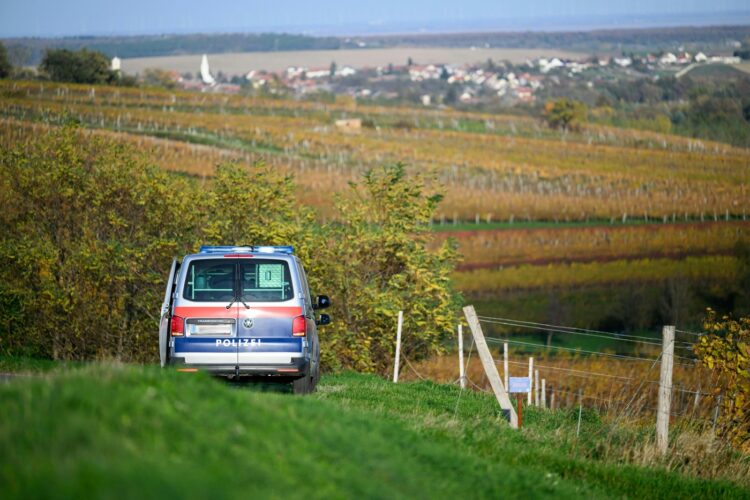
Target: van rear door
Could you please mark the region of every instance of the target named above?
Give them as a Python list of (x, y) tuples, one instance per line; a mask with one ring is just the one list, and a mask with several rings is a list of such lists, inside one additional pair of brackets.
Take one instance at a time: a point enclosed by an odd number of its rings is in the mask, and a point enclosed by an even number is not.
[(166, 289), (161, 311), (159, 330), (159, 345), (160, 363), (163, 368), (167, 363), (169, 350), (168, 339), (170, 318), (171, 318), (173, 298), (173, 289), (176, 277), (176, 272), (178, 268), (177, 259), (174, 258), (168, 275)]
[(302, 350), (303, 336), (293, 336), (295, 319), (303, 315), (302, 303), (297, 296), (288, 260), (261, 257), (257, 256), (239, 260), (241, 290), (240, 296), (247, 308), (241, 303), (238, 310), (238, 364), (240, 368), (252, 366), (272, 366), (292, 364), (292, 357), (300, 357)]
[(192, 259), (185, 270), (184, 285), (175, 308), (175, 316), (181, 318), (183, 325), (183, 335), (174, 337), (175, 347), (175, 355), (184, 358), (186, 364), (195, 366), (206, 365), (215, 371), (233, 373), (237, 364), (237, 277), (238, 267), (235, 259), (226, 258)]

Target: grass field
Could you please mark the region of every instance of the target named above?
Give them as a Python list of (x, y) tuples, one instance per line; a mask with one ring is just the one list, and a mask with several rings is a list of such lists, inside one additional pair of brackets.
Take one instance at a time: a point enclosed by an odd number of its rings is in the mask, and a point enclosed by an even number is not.
[[(356, 68), (364, 68), (385, 67), (391, 64), (398, 66), (405, 65), (410, 57), (417, 64), (445, 64), (462, 65), (476, 63), (484, 63), (490, 58), (494, 60), (506, 60), (516, 64), (540, 57), (557, 57), (571, 59), (582, 59), (586, 54), (562, 50), (544, 49), (479, 48), (475, 49), (455, 48), (420, 48), (396, 47), (381, 49), (362, 49), (260, 52), (209, 54), (209, 61), (213, 72), (220, 71), (228, 75), (245, 75), (251, 70), (263, 70), (275, 72), (285, 71), (288, 67), (328, 68), (334, 60), (339, 67), (348, 66)], [(200, 69), (201, 55), (185, 55), (122, 59), (122, 68), (125, 73), (141, 73), (148, 68), (157, 68), (176, 71), (183, 73), (188, 71), (196, 74)]]
[(427, 382), (393, 385), (373, 376), (345, 375), (324, 377), (317, 395), (303, 398), (233, 386), (199, 375), (159, 371), (155, 368), (95, 365), (81, 369), (52, 371), (48, 375), (0, 384), (0, 486), (4, 498), (162, 498), (166, 496), (190, 498), (245, 498), (249, 496), (307, 498), (454, 498), (458, 497), (653, 498), (748, 498), (747, 466), (718, 448), (703, 456), (701, 467), (694, 467), (679, 454), (704, 452), (699, 436), (691, 448), (683, 442), (691, 431), (675, 437), (675, 451), (666, 459), (655, 458), (648, 428), (623, 423), (612, 428), (594, 412), (585, 411), (580, 439), (574, 439), (577, 412), (526, 409), (524, 430), (513, 432), (501, 420), (495, 400), (485, 394), (468, 392), (461, 395), (456, 387)]

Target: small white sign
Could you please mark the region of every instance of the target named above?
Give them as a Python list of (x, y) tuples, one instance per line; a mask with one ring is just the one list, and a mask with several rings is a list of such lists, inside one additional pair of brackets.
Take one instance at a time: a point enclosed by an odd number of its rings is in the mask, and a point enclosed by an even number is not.
[(529, 377), (509, 377), (509, 386), (508, 393), (530, 393), (531, 382)]

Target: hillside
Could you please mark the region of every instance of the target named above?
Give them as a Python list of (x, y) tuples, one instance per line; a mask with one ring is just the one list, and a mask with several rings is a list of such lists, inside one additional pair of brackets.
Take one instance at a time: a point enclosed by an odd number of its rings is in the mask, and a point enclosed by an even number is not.
[[(295, 178), (298, 203), (315, 209), (317, 222), (325, 226), (336, 215), (332, 201), (371, 168), (404, 161), (410, 173), (427, 174), (445, 194), (432, 219), (437, 242), (455, 237), (463, 257), (456, 280), (459, 289), (485, 313), (506, 315), (511, 310), (517, 317), (606, 329), (657, 329), (666, 321), (678, 321), (685, 327), (697, 326), (707, 305), (721, 311), (743, 313), (750, 305), (742, 280), (741, 247), (748, 238), (750, 150), (672, 135), (589, 124), (578, 132), (557, 131), (530, 117), (429, 108), (364, 105), (344, 98), (319, 101), (278, 98), (270, 95), (238, 96), (154, 89), (25, 82), (0, 82), (0, 145), (10, 146), (45, 135), (70, 122), (78, 123), (90, 136), (108, 139), (140, 150), (147, 161), (197, 184), (211, 181), (218, 163), (263, 164)], [(334, 123), (341, 118), (361, 119), (361, 128), (343, 131)]]
[[(0, 385), (0, 445), (5, 451), (0, 459), (0, 486), (6, 498), (156, 497), (226, 498), (254, 496), (334, 498), (377, 497), (497, 498), (503, 496), (574, 498), (642, 497), (657, 498), (692, 497), (749, 497), (749, 490), (725, 480), (705, 480), (666, 470), (663, 465), (644, 466), (624, 465), (611, 458), (591, 459), (592, 451), (603, 444), (601, 432), (614, 432), (617, 439), (627, 441), (629, 430), (607, 431), (595, 413), (585, 412), (582, 433), (579, 443), (572, 439), (577, 413), (527, 410), (524, 431), (513, 432), (499, 419), (495, 401), (485, 394), (467, 392), (459, 396), (458, 388), (426, 382), (394, 385), (372, 376), (346, 375), (325, 377), (316, 396), (303, 398), (228, 385), (199, 375), (164, 372), (148, 367), (96, 365), (81, 369), (52, 371), (45, 376), (20, 379)], [(717, 468), (705, 463), (704, 475), (723, 475)]]

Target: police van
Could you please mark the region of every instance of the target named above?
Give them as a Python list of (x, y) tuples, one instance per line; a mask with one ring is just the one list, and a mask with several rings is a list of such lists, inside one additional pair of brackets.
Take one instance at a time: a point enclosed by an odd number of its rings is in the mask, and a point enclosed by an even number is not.
[(202, 246), (199, 253), (185, 256), (181, 262), (174, 260), (169, 274), (161, 315), (159, 335), (161, 366), (175, 366), (182, 371), (204, 371), (236, 379), (243, 377), (274, 377), (274, 381), (291, 382), (295, 393), (304, 394), (314, 391), (320, 372), (319, 362), (320, 354), (317, 326), (328, 324), (331, 320), (325, 313), (316, 318), (316, 310), (328, 307), (331, 303), (326, 295), (311, 297), (304, 268), (290, 246)]

